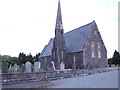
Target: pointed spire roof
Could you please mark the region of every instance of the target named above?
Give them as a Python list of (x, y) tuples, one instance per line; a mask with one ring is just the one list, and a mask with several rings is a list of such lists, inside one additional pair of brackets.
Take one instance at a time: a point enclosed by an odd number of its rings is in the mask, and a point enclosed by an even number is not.
[(58, 5), (57, 16), (56, 21), (56, 25), (55, 29), (63, 29), (62, 21), (61, 8), (60, 4), (60, 0), (58, 0)]

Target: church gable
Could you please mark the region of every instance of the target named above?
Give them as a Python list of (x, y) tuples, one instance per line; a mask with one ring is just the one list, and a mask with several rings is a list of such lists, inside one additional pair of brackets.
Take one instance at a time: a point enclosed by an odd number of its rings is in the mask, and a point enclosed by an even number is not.
[[(92, 22), (79, 28), (73, 30), (64, 34), (65, 43), (67, 51), (67, 53), (79, 52), (82, 51), (87, 38), (88, 38), (88, 36), (92, 30), (92, 24), (93, 26), (95, 22)], [(45, 46), (45, 50), (44, 48), (43, 50), (40, 57), (49, 56), (53, 55), (52, 54), (52, 50), (53, 44), (54, 39), (53, 38), (49, 41), (48, 45)]]
[(87, 39), (86, 40), (83, 50), (83, 54), (84, 56), (83, 55), (84, 59), (84, 68), (89, 68), (100, 67), (108, 65), (107, 64), (107, 51), (101, 36), (96, 24), (95, 22), (93, 26), (92, 25), (92, 30), (89, 35)]
[(87, 38), (84, 44), (83, 51), (85, 47), (85, 46), (90, 44), (92, 44), (90, 45), (95, 44), (95, 47), (98, 47), (99, 45), (103, 46), (104, 50), (105, 48), (106, 53), (107, 51), (102, 38), (97, 26), (95, 22), (94, 23), (92, 26), (92, 29)]

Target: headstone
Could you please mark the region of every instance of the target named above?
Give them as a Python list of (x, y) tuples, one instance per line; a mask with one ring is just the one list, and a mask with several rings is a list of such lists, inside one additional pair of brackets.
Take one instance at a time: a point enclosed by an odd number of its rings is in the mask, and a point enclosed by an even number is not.
[(41, 68), (41, 63), (39, 61), (39, 71)]
[(13, 69), (14, 67), (14, 72), (17, 72), (18, 70), (18, 65), (16, 64), (14, 64)]
[(64, 70), (65, 69), (65, 65), (62, 61), (60, 65), (60, 70)]
[(52, 63), (52, 68), (55, 70), (54, 60), (53, 62), (52, 60), (51, 65)]
[(50, 66), (48, 69), (48, 71), (54, 71), (55, 69), (54, 63), (55, 62), (51, 61)]
[(12, 73), (13, 72), (12, 69), (12, 65), (10, 63), (10, 66), (8, 68), (8, 73)]
[(21, 72), (25, 72), (25, 65), (23, 63), (21, 66)]
[(26, 62), (25, 65), (25, 72), (27, 73), (31, 73), (32, 70), (32, 66), (30, 62)]
[(41, 66), (40, 62), (34, 62), (34, 72), (39, 72), (40, 68), (40, 64)]
[(2, 73), (8, 73), (8, 62), (7, 61), (3, 61), (2, 64)]
[(17, 72), (20, 72), (21, 69), (19, 65), (18, 64), (18, 68)]
[(116, 65), (114, 64), (110, 65), (113, 67)]

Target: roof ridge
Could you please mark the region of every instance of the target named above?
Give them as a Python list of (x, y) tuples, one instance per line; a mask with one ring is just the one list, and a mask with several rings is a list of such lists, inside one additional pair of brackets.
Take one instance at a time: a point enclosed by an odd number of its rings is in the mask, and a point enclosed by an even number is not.
[(94, 21), (92, 22), (91, 22), (87, 24), (77, 28), (72, 30), (65, 33), (63, 34), (66, 34), (74, 31), (84, 27), (94, 23), (96, 22)]

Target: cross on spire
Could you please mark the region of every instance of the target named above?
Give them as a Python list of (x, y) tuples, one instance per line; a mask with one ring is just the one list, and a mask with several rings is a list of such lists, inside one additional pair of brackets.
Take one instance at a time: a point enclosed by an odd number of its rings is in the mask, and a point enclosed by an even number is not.
[(63, 29), (62, 21), (61, 8), (60, 4), (60, 0), (58, 0), (58, 9), (57, 14), (56, 25), (55, 29)]

